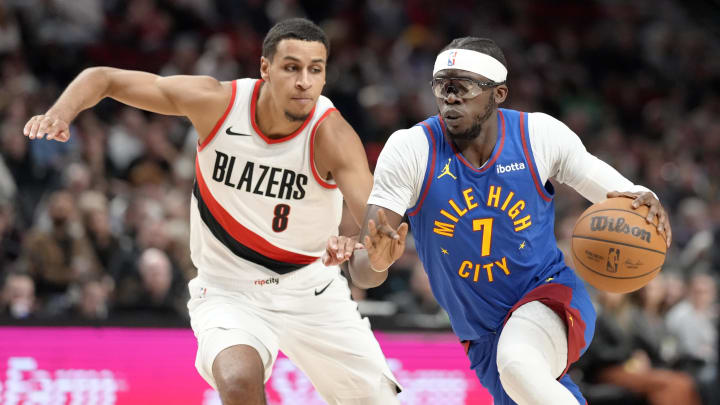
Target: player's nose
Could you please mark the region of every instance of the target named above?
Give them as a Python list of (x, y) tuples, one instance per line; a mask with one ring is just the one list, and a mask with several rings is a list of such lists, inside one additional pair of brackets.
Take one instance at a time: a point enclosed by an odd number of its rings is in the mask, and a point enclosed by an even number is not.
[(296, 86), (297, 88), (302, 90), (306, 90), (310, 88), (312, 84), (311, 82), (309, 73), (307, 71), (303, 70), (298, 76), (296, 82)]

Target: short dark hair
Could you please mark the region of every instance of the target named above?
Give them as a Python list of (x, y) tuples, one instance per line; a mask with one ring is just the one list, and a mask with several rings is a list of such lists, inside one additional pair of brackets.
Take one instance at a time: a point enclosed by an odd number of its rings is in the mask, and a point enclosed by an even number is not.
[(455, 39), (442, 49), (442, 52), (449, 49), (466, 49), (482, 53), (491, 56), (499, 61), (507, 68), (507, 63), (504, 54), (498, 45), (492, 40), (487, 38), (471, 37), (462, 37)]
[(329, 57), (330, 49), (329, 41), (324, 31), (317, 25), (308, 19), (302, 18), (292, 18), (280, 22), (274, 25), (267, 33), (263, 41), (262, 56), (271, 60), (276, 52), (278, 44), (284, 39), (295, 39), (313, 42), (321, 42), (325, 47)]

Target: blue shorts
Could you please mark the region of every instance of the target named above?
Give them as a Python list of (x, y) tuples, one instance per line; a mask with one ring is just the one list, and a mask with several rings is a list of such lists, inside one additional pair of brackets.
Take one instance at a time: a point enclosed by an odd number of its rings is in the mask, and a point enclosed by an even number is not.
[[(525, 295), (508, 313), (505, 323), (515, 309), (528, 302), (539, 301), (548, 306), (566, 322), (568, 329), (568, 362), (565, 370), (558, 381), (568, 389), (577, 399), (579, 403), (585, 405), (586, 401), (577, 386), (566, 373), (570, 365), (574, 362), (584, 353), (591, 342), (595, 326), (596, 314), (588, 293), (583, 283), (570, 268), (566, 268), (560, 272), (544, 281)], [(495, 405), (511, 405), (515, 404), (502, 387), (496, 362), (498, 345), (501, 332), (501, 328), (496, 333), (492, 333), (475, 340), (465, 343), (468, 356), (471, 363), (471, 367), (476, 373), (481, 383), (493, 395)]]

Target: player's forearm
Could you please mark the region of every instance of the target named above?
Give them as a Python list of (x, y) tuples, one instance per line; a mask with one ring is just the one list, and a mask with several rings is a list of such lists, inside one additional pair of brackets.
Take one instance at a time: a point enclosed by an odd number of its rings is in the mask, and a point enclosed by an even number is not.
[(69, 123), (82, 111), (92, 107), (107, 96), (107, 92), (110, 86), (110, 81), (105, 67), (95, 67), (86, 69), (77, 76), (68, 86), (48, 112), (47, 115), (54, 115)]
[(382, 284), (386, 280), (388, 272), (387, 271), (377, 272), (372, 269), (366, 250), (356, 250), (353, 254), (349, 261), (349, 270), (353, 284), (360, 288), (366, 289), (376, 287)]

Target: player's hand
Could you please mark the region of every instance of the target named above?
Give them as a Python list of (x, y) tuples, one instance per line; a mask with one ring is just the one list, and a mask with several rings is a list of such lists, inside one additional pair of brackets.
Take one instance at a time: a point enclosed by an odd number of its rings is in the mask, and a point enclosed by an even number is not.
[[(646, 204), (649, 208), (649, 210), (645, 220), (649, 223), (654, 223), (659, 233), (663, 234), (665, 238), (668, 247), (670, 247), (672, 239), (672, 231), (666, 211), (660, 202), (652, 192), (623, 192), (614, 191), (607, 193), (607, 198), (624, 197), (634, 199), (631, 207), (636, 208)], [(655, 219), (657, 216), (657, 221), (655, 224)]]
[(405, 242), (408, 231), (408, 227), (407, 223), (401, 223), (396, 231), (389, 225), (384, 210), (380, 209), (377, 214), (378, 218), (378, 223), (371, 219), (368, 224), (369, 235), (366, 235), (363, 242), (368, 254), (371, 266), (374, 270), (379, 272), (385, 270), (401, 256), (405, 248)]
[(53, 140), (61, 142), (67, 142), (70, 137), (69, 124), (59, 117), (53, 114), (46, 114), (33, 116), (25, 125), (22, 133), (30, 139), (41, 139), (45, 136), (47, 140)]
[(322, 256), (322, 263), (326, 266), (338, 265), (350, 259), (354, 250), (364, 248), (364, 246), (353, 238), (345, 236), (331, 236), (327, 243), (326, 249)]

